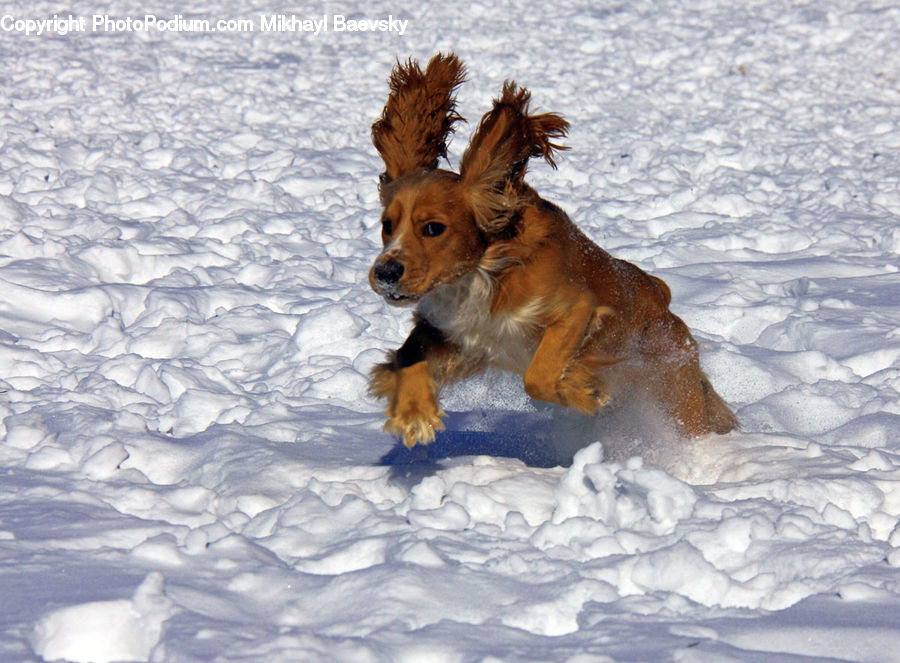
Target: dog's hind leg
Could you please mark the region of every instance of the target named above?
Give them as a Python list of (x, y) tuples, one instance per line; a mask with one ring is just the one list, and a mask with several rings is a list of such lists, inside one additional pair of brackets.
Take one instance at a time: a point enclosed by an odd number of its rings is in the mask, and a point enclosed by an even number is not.
[(723, 434), (735, 429), (739, 423), (724, 401), (715, 391), (700, 366), (697, 344), (681, 319), (669, 312), (665, 319), (654, 325), (644, 334), (642, 351), (652, 396), (674, 420), (681, 433), (688, 436), (697, 436), (713, 432)]

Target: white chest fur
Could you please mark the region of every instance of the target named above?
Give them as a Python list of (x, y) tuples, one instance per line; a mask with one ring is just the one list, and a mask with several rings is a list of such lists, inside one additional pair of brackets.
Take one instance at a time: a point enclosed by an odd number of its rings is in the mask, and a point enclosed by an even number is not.
[(491, 306), (495, 292), (495, 282), (488, 272), (478, 269), (454, 283), (438, 287), (420, 301), (417, 312), (446, 335), (450, 341), (460, 346), (464, 354), (485, 359), (493, 365), (522, 374), (527, 368), (539, 343), (538, 320), (542, 304), (537, 298), (516, 310), (491, 315)]

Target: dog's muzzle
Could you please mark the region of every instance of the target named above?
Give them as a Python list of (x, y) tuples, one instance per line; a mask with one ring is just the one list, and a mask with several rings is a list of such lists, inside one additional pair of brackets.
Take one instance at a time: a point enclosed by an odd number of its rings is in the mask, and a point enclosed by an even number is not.
[(410, 302), (413, 298), (408, 295), (403, 294), (400, 290), (399, 282), (405, 271), (403, 264), (392, 259), (376, 262), (372, 269), (370, 282), (374, 290), (392, 304), (402, 305)]

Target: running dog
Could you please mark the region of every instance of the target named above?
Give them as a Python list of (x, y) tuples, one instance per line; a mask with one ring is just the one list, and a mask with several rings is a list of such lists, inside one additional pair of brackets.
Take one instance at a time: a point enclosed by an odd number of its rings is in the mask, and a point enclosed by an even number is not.
[(370, 391), (387, 402), (385, 431), (398, 435), (408, 447), (431, 442), (443, 427), (438, 395), (441, 387), (492, 365), (521, 374), (529, 397), (593, 414), (624, 388), (640, 390), (659, 404), (681, 434), (691, 436), (732, 431), (738, 422), (700, 368), (697, 344), (683, 321), (669, 310), (671, 292), (664, 282), (629, 263), (612, 257), (583, 234), (560, 208), (544, 199), (524, 181), (529, 158), (541, 157), (553, 167), (570, 124), (556, 113), (531, 113), (529, 92), (508, 81), (480, 122), (461, 160), (458, 173), (438, 167), (454, 124), (462, 118), (456, 113), (455, 90), (465, 79), (465, 69), (457, 56), (437, 54), (423, 71), (413, 59), (396, 65), (389, 79), (390, 93), (382, 114), (372, 127), (373, 142), (386, 167), (380, 178), (382, 251), (369, 272), (370, 286), (391, 305), (415, 305), (414, 327), (403, 345), (372, 371)]

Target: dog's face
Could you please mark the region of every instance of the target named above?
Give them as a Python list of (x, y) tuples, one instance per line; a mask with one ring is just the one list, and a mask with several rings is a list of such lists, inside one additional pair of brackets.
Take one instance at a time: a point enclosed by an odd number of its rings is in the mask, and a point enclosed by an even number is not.
[(415, 302), (440, 285), (452, 283), (476, 267), (486, 248), (486, 242), (478, 228), (471, 208), (468, 204), (458, 175), (443, 169), (408, 174), (383, 187), (382, 194), (384, 209), (381, 220), (381, 231), (384, 248), (370, 270), (369, 279), (372, 288), (391, 304), (401, 305)]
[(455, 111), (455, 88), (466, 78), (463, 65), (454, 54), (433, 56), (424, 72), (415, 61), (396, 64), (390, 78), (390, 95), (380, 118), (372, 126), (372, 140), (386, 167), (381, 179), (383, 249), (369, 273), (370, 286), (391, 304), (413, 303), (438, 287), (455, 282), (478, 266), (490, 244), (507, 233), (527, 187), (522, 183), (529, 158), (540, 155), (554, 166), (553, 153), (561, 148), (550, 140), (565, 135), (568, 123), (555, 113), (529, 114), (530, 93), (508, 81), (492, 110), (484, 115), (459, 163), (459, 174), (437, 168), (440, 159), (447, 156), (446, 141), (454, 123), (462, 119)]

